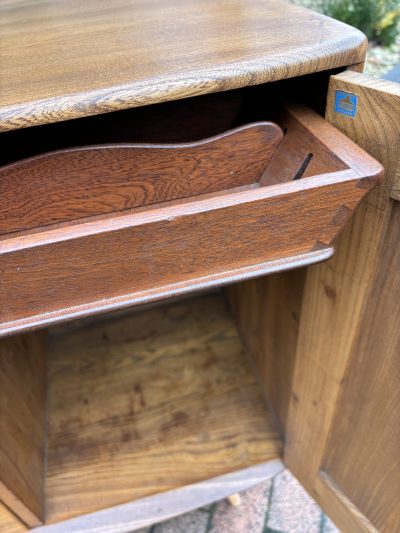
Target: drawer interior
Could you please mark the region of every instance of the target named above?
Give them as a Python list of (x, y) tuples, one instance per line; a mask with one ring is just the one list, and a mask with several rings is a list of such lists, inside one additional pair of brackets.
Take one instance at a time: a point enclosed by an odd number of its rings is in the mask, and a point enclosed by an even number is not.
[[(49, 329), (44, 356), (47, 362), (47, 428), (45, 432), (44, 500), (42, 520), (49, 525), (197, 483), (254, 466), (276, 461), (282, 455), (282, 442), (262, 390), (253, 373), (238, 332), (223, 294), (219, 291), (161, 305), (152, 305), (139, 311), (77, 321)], [(66, 522), (64, 531), (70, 531), (73, 523)], [(199, 504), (194, 498), (193, 507)]]
[(241, 90), (162, 104), (2, 134), (2, 150), (0, 174), (0, 191), (3, 201), (0, 207), (0, 240), (10, 235), (31, 233), (51, 225), (77, 223), (104, 217), (123, 215), (138, 209), (158, 207), (169, 202), (221, 195), (231, 191), (280, 184), (302, 178), (340, 171), (349, 168), (346, 164), (296, 120), (282, 112), (278, 101), (275, 108), (261, 100), (254, 104), (251, 91)]

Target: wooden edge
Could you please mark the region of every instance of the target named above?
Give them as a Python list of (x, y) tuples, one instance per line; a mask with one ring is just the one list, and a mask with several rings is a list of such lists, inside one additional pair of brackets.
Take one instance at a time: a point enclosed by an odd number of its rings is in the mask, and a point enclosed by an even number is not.
[(244, 132), (254, 130), (258, 130), (270, 133), (274, 141), (278, 144), (283, 137), (283, 131), (279, 125), (270, 121), (255, 121), (225, 131), (196, 141), (175, 143), (131, 143), (127, 142), (105, 143), (64, 148), (49, 151), (15, 161), (0, 167), (0, 171), (8, 170), (26, 163), (32, 163), (36, 161), (60, 154), (68, 153), (91, 152), (99, 150), (125, 149), (164, 150), (173, 150), (180, 151), (190, 148), (194, 148), (216, 143), (230, 137), (237, 136), (242, 137)]
[[(0, 132), (80, 118), (121, 110), (186, 98), (193, 93), (197, 96), (292, 78), (325, 70), (343, 67), (350, 63), (362, 61), (365, 57), (367, 50), (367, 38), (359, 31), (351, 27), (352, 34), (337, 32), (337, 38), (310, 48), (301, 48), (300, 52), (270, 55), (250, 60), (232, 61), (229, 65), (217, 66), (206, 65), (203, 69), (188, 70), (184, 73), (156, 77), (113, 86), (60, 95), (48, 98), (25, 101), (12, 105), (0, 106)], [(348, 30), (349, 26), (336, 22), (344, 30)]]
[(279, 458), (268, 462), (188, 486), (145, 498), (136, 501), (64, 521), (57, 524), (44, 525), (35, 529), (34, 533), (124, 533), (167, 520), (176, 516), (225, 498), (232, 494), (243, 491), (266, 480), (282, 471), (285, 467)]
[(371, 90), (375, 90), (381, 93), (391, 94), (396, 96), (400, 96), (400, 83), (392, 81), (374, 77), (352, 70), (348, 70), (331, 76), (331, 79), (341, 81), (357, 84), (357, 85)]
[(87, 222), (94, 217), (128, 214), (129, 210), (162, 205), (166, 202), (184, 202), (207, 194), (220, 195), (226, 190), (231, 194), (239, 187), (253, 188), (258, 186), (264, 171), (283, 137), (282, 129), (276, 124), (266, 121), (254, 122), (188, 143), (105, 143), (52, 150), (16, 161), (0, 168), (1, 197), (5, 198), (0, 207), (0, 235), (9, 236), (16, 234), (38, 232), (58, 224), (69, 225)]
[(27, 533), (29, 530), (25, 524), (18, 518), (0, 501), (0, 529), (1, 533)]
[[(391, 198), (397, 201), (400, 201), (400, 158), (399, 160), (397, 168), (397, 169), (393, 178), (390, 194)], [(400, 101), (399, 104), (400, 106)]]
[[(0, 503), (2, 503), (17, 517), (25, 524), (30, 527), (35, 527), (41, 525), (43, 522), (17, 497), (0, 481), (0, 488), (1, 498)], [(0, 525), (0, 533), (1, 531), (1, 523)]]
[[(393, 97), (393, 105), (395, 109), (400, 107), (400, 83), (381, 79), (366, 75), (359, 72), (349, 71), (345, 71), (345, 72), (332, 76), (332, 80), (339, 82), (343, 82), (352, 84), (356, 86), (376, 93), (377, 99), (378, 101), (382, 99), (382, 94)], [(390, 196), (395, 200), (400, 201), (400, 156), (399, 156), (396, 170), (391, 181), (391, 185)]]
[(0, 255), (33, 247), (85, 237), (91, 235), (96, 235), (125, 228), (155, 223), (159, 221), (177, 218), (257, 201), (286, 195), (348, 181), (360, 179), (359, 175), (351, 170), (343, 170), (337, 172), (319, 175), (281, 184), (244, 190), (238, 192), (218, 194), (211, 198), (203, 199), (189, 199), (184, 203), (162, 207), (156, 206), (143, 211), (125, 215), (119, 215), (111, 214), (95, 221), (83, 222), (67, 226), (46, 229), (42, 231), (19, 236), (10, 237), (0, 240)]
[(169, 297), (177, 296), (190, 292), (242, 281), (252, 278), (263, 276), (269, 274), (307, 266), (329, 259), (334, 254), (334, 247), (323, 247), (321, 249), (298, 255), (218, 273), (191, 280), (144, 291), (116, 297), (52, 312), (41, 314), (32, 317), (1, 324), (0, 329), (0, 337), (18, 332), (26, 331), (68, 320), (79, 318), (103, 312), (107, 312), (135, 305), (147, 303)]
[(42, 524), (45, 512), (45, 456), (46, 438), (45, 417), (47, 384), (46, 379), (46, 332), (40, 331), (33, 334), (22, 335), (0, 340), (0, 474), (0, 501), (18, 518), (30, 528)]
[(288, 103), (283, 107), (310, 132), (314, 136), (321, 142), (345, 164), (359, 175), (360, 178), (368, 178), (377, 183), (383, 178), (383, 169), (382, 165), (350, 139), (331, 124), (314, 111), (305, 106), (297, 104)]
[(346, 69), (347, 70), (353, 71), (361, 73), (364, 71), (365, 65), (365, 61), (357, 63), (347, 66)]
[(315, 489), (318, 494), (326, 512), (331, 516), (339, 528), (354, 533), (380, 533), (368, 519), (354, 504), (335, 484), (326, 472), (320, 471), (316, 479), (316, 484)]

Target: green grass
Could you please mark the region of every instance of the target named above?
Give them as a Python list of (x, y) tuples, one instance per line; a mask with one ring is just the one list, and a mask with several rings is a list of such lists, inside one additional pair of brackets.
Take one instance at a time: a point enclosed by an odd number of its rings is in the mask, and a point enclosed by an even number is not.
[(307, 6), (315, 9), (327, 15), (357, 28), (361, 30), (369, 39), (383, 46), (390, 46), (395, 42), (399, 32), (400, 12), (400, 0), (296, 0), (296, 3), (303, 3)]

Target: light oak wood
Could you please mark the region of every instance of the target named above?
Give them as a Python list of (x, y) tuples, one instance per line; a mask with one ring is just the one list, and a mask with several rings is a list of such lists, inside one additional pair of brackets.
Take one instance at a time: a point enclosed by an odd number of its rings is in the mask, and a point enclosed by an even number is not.
[(297, 255), (318, 260), (307, 254), (328, 249), (361, 199), (381, 177), (382, 167), (353, 143), (315, 113), (302, 106), (289, 106), (286, 115), (291, 116), (290, 124), (300, 136), (314, 139), (319, 151), (332, 152), (328, 170), (339, 164), (337, 171), (296, 180), (278, 185), (264, 186), (247, 190), (232, 190), (212, 195), (136, 209), (129, 214), (113, 214), (67, 226), (50, 227), (30, 234), (6, 237), (1, 241), (0, 262), (3, 278), (0, 296), (2, 302), (0, 331), (9, 333), (53, 320), (61, 320), (120, 305), (158, 298), (174, 293), (181, 287), (194, 288), (213, 279), (222, 282), (232, 279), (233, 274), (248, 271), (269, 271), (265, 263), (291, 259)]
[[(285, 430), (289, 403), (292, 391), (292, 378), (296, 355), (300, 313), (304, 283), (305, 273), (300, 271), (252, 281), (227, 288), (240, 331), (250, 354), (257, 373), (280, 423), (281, 431)], [(277, 151), (277, 156), (283, 155), (283, 162), (280, 167), (272, 158), (263, 179), (272, 180), (275, 174), (293, 175), (294, 170), (309, 152), (316, 153), (316, 147), (321, 157), (313, 159), (305, 172), (306, 176), (319, 171), (321, 158), (326, 166), (337, 164), (339, 162), (326, 149), (331, 130), (318, 128), (318, 146), (312, 144), (307, 136), (297, 131), (298, 135), (292, 140), (291, 135), (291, 126), (298, 118), (295, 114), (289, 115), (283, 113), (279, 123), (288, 130)], [(307, 121), (302, 120), (302, 128), (310, 128), (316, 133), (315, 128), (319, 126), (319, 121), (314, 122), (315, 114), (310, 114)], [(296, 148), (291, 149), (294, 143)]]
[[(399, 262), (396, 253), (398, 237), (398, 218), (390, 195), (398, 166), (400, 109), (396, 93), (398, 85), (371, 78), (355, 72), (346, 72), (330, 78), (326, 117), (385, 165), (386, 179), (362, 204), (338, 243), (335, 257), (329, 262), (309, 268), (306, 280), (287, 429), (285, 455), (286, 464), (344, 532), (371, 531), (371, 527), (384, 532), (399, 531), (398, 484), (400, 477), (398, 458), (399, 432), (398, 410), (395, 405), (398, 394), (398, 329), (396, 324)], [(335, 90), (342, 90), (358, 96), (358, 110), (354, 119), (334, 112)], [(340, 486), (339, 492), (331, 489)]]
[(225, 498), (234, 491), (243, 491), (253, 486), (261, 483), (282, 471), (284, 467), (281, 460), (275, 459), (262, 464), (250, 467), (177, 489), (141, 499), (80, 517), (71, 519), (55, 524), (48, 524), (35, 529), (35, 533), (129, 533), (153, 524), (167, 520), (177, 515), (182, 514)]
[(306, 272), (304, 268), (300, 268), (293, 271), (263, 277), (232, 285), (227, 287), (228, 297), (242, 337), (251, 359), (255, 372), (276, 415), (280, 430), (284, 434), (286, 426), (288, 408), (291, 394), (292, 380), (297, 343), (302, 298)]
[(353, 533), (380, 533), (367, 518), (354, 504), (338, 486), (333, 482), (331, 477), (322, 470), (315, 481), (315, 490), (319, 495), (320, 502), (327, 502), (330, 514), (335, 517), (339, 524), (343, 524), (344, 531), (350, 531)]
[(328, 18), (280, 0), (226, 0), (222, 3), (211, 0), (198, 0), (166, 2), (162, 0), (144, 0), (132, 3), (127, 0), (88, 0), (82, 3), (76, 0), (51, 4), (45, 1), (6, 0), (1, 3), (0, 88), (0, 130), (9, 130), (192, 96), (263, 83), (361, 62), (365, 59), (366, 39), (359, 31)]
[(23, 525), (23, 524), (5, 505), (0, 502), (0, 533), (25, 533), (28, 531), (27, 527)]
[(45, 446), (45, 412), (46, 370), (44, 346), (44, 334), (34, 333), (0, 340), (0, 500), (5, 504), (29, 526), (36, 526), (40, 524), (44, 514)]
[(355, 505), (381, 533), (400, 533), (400, 460), (399, 456), (400, 436), (400, 413), (398, 407), (400, 403), (400, 334), (397, 319), (400, 315), (400, 249), (399, 245), (400, 225), (400, 204), (396, 203), (392, 210), (384, 243), (379, 260), (379, 270), (375, 276), (366, 308), (361, 318), (360, 331), (352, 349), (352, 356), (346, 374), (346, 381), (342, 389), (332, 424), (333, 430), (327, 442), (322, 467)]
[(49, 365), (49, 428), (47, 482), (47, 523), (52, 523), (176, 488), (278, 458), (282, 447), (273, 420), (245, 357), (238, 333), (221, 296), (211, 295), (166, 306), (161, 306), (128, 316), (103, 321), (56, 335), (50, 342)]

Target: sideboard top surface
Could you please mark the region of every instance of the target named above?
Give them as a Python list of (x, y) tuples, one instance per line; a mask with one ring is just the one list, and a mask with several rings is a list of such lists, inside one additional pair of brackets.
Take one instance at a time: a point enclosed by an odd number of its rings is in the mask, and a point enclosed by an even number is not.
[(2, 0), (0, 8), (0, 132), (75, 118), (267, 82), (358, 63), (364, 60), (366, 48), (365, 38), (359, 31), (336, 21), (281, 0)]

